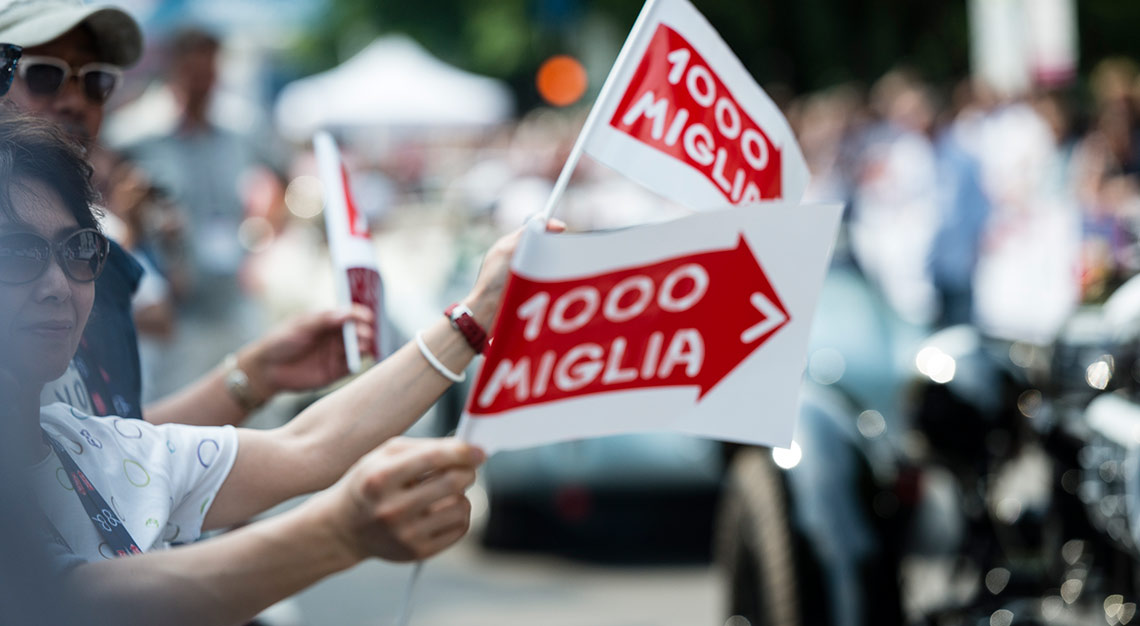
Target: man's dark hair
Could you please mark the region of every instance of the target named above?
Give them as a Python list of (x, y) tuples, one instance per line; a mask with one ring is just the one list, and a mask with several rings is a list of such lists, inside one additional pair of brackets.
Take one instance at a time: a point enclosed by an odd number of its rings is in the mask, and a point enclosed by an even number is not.
[(172, 61), (195, 53), (215, 53), (221, 48), (221, 41), (217, 36), (205, 29), (194, 26), (188, 26), (177, 31), (171, 36), (166, 46), (168, 55)]
[(33, 179), (59, 194), (65, 206), (82, 228), (98, 228), (95, 205), (100, 198), (91, 181), (92, 167), (88, 162), (83, 148), (54, 123), (7, 109), (0, 109), (0, 216), (13, 220), (17, 219), (10, 196), (13, 185)]

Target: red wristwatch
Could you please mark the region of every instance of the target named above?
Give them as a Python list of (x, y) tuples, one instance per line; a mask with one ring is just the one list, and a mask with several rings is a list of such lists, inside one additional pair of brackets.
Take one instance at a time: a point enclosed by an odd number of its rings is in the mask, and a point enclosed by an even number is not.
[(468, 343), (477, 354), (481, 354), (488, 345), (488, 334), (475, 319), (470, 309), (462, 303), (454, 303), (445, 309), (444, 314), (449, 320), (452, 326), (462, 334)]

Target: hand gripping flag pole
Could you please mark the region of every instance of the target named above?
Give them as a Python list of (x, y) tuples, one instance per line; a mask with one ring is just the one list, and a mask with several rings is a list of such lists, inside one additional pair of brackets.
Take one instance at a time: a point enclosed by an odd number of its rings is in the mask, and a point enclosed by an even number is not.
[(643, 7), (613, 65), (593, 105), (546, 203), (542, 216), (544, 224), (554, 217), (554, 212), (585, 149), (586, 142), (601, 116), (601, 112), (618, 82), (617, 76), (635, 50), (639, 41), (645, 36), (645, 24), (649, 21), (658, 0), (647, 0)]

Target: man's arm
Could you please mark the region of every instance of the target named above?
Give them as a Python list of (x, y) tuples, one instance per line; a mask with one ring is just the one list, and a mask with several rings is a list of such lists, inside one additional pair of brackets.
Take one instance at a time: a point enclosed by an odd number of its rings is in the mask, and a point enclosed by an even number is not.
[[(260, 405), (281, 391), (314, 389), (330, 384), (348, 374), (341, 329), (345, 323), (354, 323), (360, 346), (371, 346), (374, 335), (374, 315), (365, 307), (356, 305), (349, 310), (341, 312), (330, 311), (302, 316), (237, 352), (237, 366), (249, 377), (252, 405)], [(144, 418), (154, 424), (175, 423), (205, 426), (236, 424), (248, 417), (252, 406), (243, 406), (227, 389), (225, 381), (227, 370), (221, 364), (184, 389), (145, 407)]]
[(213, 539), (169, 550), (87, 564), (74, 569), (68, 579), (82, 607), (99, 616), (112, 616), (106, 623), (127, 624), (216, 625), (245, 623), (266, 608), (329, 575), (348, 568), (371, 556), (397, 561), (421, 560), (437, 553), (461, 538), (469, 526), (470, 506), (462, 492), (474, 481), (476, 466), (484, 460), (481, 452), (457, 440), (419, 440), (395, 439), (362, 459), (336, 487), (281, 515), (249, 525)]

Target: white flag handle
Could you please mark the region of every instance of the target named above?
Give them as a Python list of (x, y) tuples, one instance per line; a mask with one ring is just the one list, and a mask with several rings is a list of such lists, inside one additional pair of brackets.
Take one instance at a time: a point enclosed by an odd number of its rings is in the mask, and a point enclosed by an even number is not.
[(414, 593), (423, 569), (424, 561), (417, 561), (415, 565), (407, 586), (400, 615), (397, 622), (398, 626), (408, 626), (411, 616), (414, 597)]
[[(415, 591), (422, 573), (424, 565), (424, 561), (417, 561), (414, 567), (407, 586), (404, 597), (400, 615), (397, 622), (398, 626), (408, 626), (412, 611)], [(467, 421), (461, 421), (459, 429), (455, 436), (460, 440), (465, 442), (468, 441), (468, 434), (469, 428), (465, 427)]]
[(548, 222), (554, 215), (555, 208), (561, 198), (584, 151), (584, 143), (597, 122), (602, 106), (608, 99), (615, 87), (616, 77), (635, 47), (635, 43), (641, 39), (645, 24), (658, 0), (647, 0), (643, 7), (613, 65), (590, 111), (554, 186), (543, 211), (543, 223)]
[[(341, 223), (347, 201), (342, 175), (342, 162), (335, 140), (329, 132), (321, 130), (314, 135), (313, 146), (323, 190), (324, 215), (328, 236), (330, 256), (333, 260), (338, 306), (351, 307), (351, 290), (345, 267), (337, 263), (337, 246), (342, 244), (337, 233), (342, 229), (347, 228), (347, 224)], [(355, 321), (343, 324), (342, 334), (345, 347), (346, 361), (349, 372), (355, 374), (361, 370), (362, 366)]]

